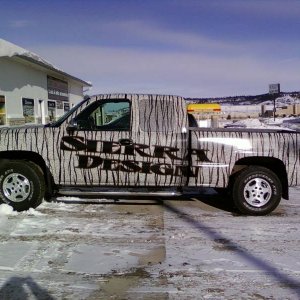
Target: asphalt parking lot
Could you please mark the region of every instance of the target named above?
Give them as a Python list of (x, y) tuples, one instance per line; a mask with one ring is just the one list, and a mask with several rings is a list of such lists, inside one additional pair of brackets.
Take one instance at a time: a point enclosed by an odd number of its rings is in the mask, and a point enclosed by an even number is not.
[(300, 299), (300, 217), (300, 188), (292, 188), (290, 201), (282, 201), (280, 206), (269, 216), (261, 217), (250, 217), (238, 215), (224, 197), (210, 194), (184, 200), (123, 200), (117, 201), (106, 199), (81, 200), (74, 198), (59, 198), (49, 203), (44, 203), (37, 209), (22, 213), (15, 213), (2, 206), (0, 213), (0, 299)]

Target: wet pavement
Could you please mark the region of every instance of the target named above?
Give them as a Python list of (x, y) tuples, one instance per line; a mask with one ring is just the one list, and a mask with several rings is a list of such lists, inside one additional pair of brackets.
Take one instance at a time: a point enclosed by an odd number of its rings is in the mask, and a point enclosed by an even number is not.
[(57, 198), (56, 202), (44, 203), (36, 211), (0, 216), (0, 299), (300, 299), (300, 188), (292, 188), (290, 201), (282, 201), (280, 206), (270, 216), (260, 217), (248, 217), (237, 214), (224, 196), (210, 194), (183, 200), (115, 200), (97, 199), (84, 201), (72, 198)]

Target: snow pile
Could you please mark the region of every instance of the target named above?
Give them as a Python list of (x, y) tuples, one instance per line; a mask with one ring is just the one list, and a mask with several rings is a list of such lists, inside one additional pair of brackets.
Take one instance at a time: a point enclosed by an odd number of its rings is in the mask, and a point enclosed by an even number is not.
[(13, 216), (18, 214), (18, 212), (14, 211), (12, 207), (6, 204), (1, 204), (0, 207), (0, 217), (3, 216), (10, 216), (14, 215)]
[(257, 119), (244, 119), (246, 120), (242, 120), (235, 123), (235, 124), (238, 123), (245, 126), (245, 127), (250, 128), (267, 128), (268, 126), (259, 120)]
[(22, 214), (34, 216), (40, 216), (44, 215), (44, 214), (32, 208), (28, 209), (30, 210), (24, 211), (23, 210)]
[[(3, 216), (15, 216), (19, 214), (18, 212), (13, 210), (13, 209), (10, 205), (6, 204), (1, 204), (0, 207), (0, 217)], [(44, 215), (44, 214), (32, 208), (29, 209), (29, 210), (21, 212), (20, 213), (24, 215), (35, 216), (39, 216)]]

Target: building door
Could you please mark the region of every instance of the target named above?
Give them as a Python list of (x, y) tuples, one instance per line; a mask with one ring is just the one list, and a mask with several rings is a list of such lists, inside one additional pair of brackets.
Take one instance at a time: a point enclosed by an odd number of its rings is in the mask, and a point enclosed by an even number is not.
[(25, 123), (33, 123), (35, 122), (34, 105), (34, 99), (24, 98), (22, 98), (23, 111), (23, 115), (25, 119)]

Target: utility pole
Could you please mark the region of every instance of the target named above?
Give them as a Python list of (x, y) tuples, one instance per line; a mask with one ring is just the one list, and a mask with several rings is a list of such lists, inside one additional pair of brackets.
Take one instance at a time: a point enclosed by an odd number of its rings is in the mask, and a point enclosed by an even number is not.
[(275, 119), (276, 107), (276, 95), (274, 95), (273, 104), (273, 113), (274, 121), (275, 123)]

